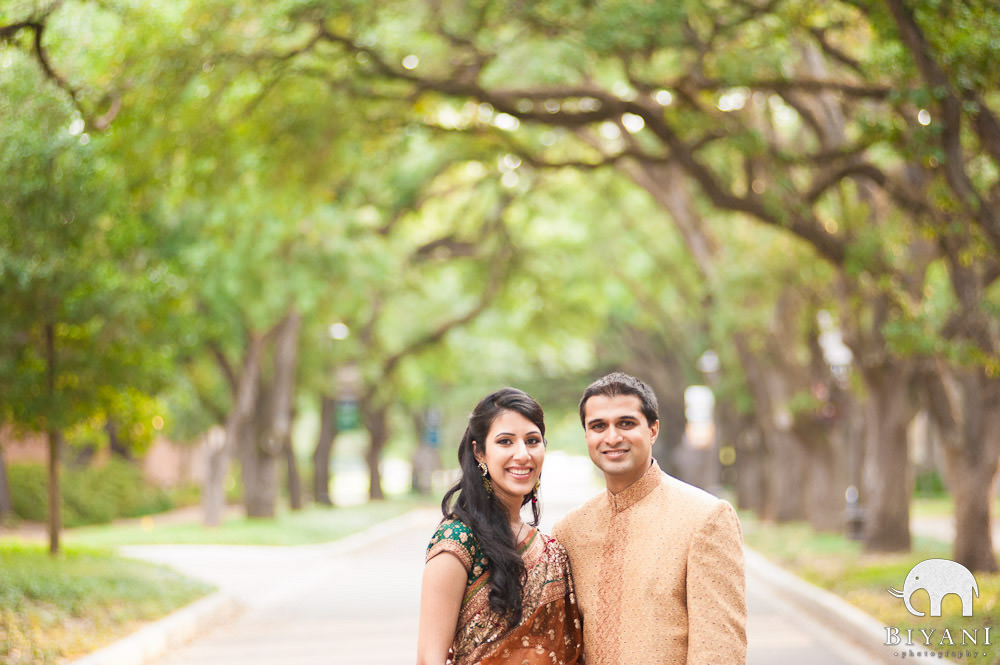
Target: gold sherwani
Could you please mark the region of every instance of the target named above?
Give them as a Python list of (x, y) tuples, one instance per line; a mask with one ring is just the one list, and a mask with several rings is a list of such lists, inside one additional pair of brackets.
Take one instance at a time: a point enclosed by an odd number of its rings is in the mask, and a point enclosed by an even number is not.
[(744, 665), (746, 658), (746, 621), (745, 578), (740, 524), (732, 505), (662, 472), (656, 463), (637, 481), (616, 495), (607, 490), (576, 509), (556, 525), (553, 534), (567, 549), (574, 574), (579, 605), (584, 620), (584, 654), (588, 665)]

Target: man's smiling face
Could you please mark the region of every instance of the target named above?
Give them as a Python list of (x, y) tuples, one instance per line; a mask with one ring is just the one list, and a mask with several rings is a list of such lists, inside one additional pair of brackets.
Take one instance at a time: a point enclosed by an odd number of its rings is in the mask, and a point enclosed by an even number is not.
[(584, 406), (585, 436), (590, 457), (596, 466), (604, 472), (607, 488), (613, 492), (619, 492), (638, 480), (649, 467), (651, 460), (651, 449), (658, 432), (658, 421), (649, 424), (642, 412), (640, 398), (634, 395), (594, 395), (587, 400)]

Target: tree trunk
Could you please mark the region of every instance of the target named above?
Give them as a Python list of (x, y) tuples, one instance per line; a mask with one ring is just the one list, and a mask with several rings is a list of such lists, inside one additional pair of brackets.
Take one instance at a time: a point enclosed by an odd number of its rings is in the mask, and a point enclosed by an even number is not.
[(244, 499), (247, 517), (273, 518), (276, 513), (278, 494), (278, 459), (287, 443), (290, 448), (292, 406), (295, 386), (295, 368), (298, 347), (299, 315), (293, 310), (286, 315), (275, 329), (274, 365), (273, 378), (269, 386), (263, 384), (259, 387), (257, 408), (253, 422), (255, 431), (253, 436), (246, 439), (248, 444), (243, 455), (244, 469)]
[(331, 480), (331, 471), (330, 466), (337, 434), (336, 411), (336, 399), (328, 394), (321, 395), (320, 428), (316, 446), (312, 455), (313, 469), (313, 496), (316, 503), (322, 505), (333, 506), (330, 490)]
[(202, 492), (203, 521), (206, 526), (217, 526), (221, 524), (225, 501), (225, 481), (228, 473), (230, 458), (245, 447), (241, 442), (246, 433), (257, 399), (262, 352), (265, 337), (251, 336), (241, 372), (233, 396), (233, 404), (226, 419), (224, 440), (209, 449)]
[(930, 402), (932, 414), (941, 431), (945, 472), (955, 504), (955, 538), (953, 544), (953, 558), (971, 570), (997, 573), (997, 564), (993, 549), (992, 536), (991, 510), (1000, 456), (1000, 381), (985, 377), (980, 369), (954, 372), (942, 367), (941, 374), (934, 385), (944, 390), (932, 391)]
[(7, 518), (13, 516), (13, 508), (7, 471), (2, 446), (0, 446), (0, 524)]
[(909, 463), (907, 427), (916, 410), (908, 398), (909, 370), (897, 363), (886, 362), (877, 366), (864, 367), (863, 374), (869, 392), (866, 407), (865, 454), (866, 458), (863, 499), (865, 510), (864, 543), (867, 551), (909, 551), (911, 544), (909, 521), (913, 478)]
[(759, 517), (765, 513), (766, 498), (769, 494), (766, 467), (767, 454), (761, 432), (755, 425), (748, 424), (740, 429), (733, 439), (736, 451), (736, 500), (739, 508), (755, 512)]
[(769, 453), (768, 459), (769, 493), (765, 505), (764, 518), (779, 523), (803, 520), (807, 517), (805, 506), (805, 485), (804, 481), (806, 460), (800, 443), (785, 430), (772, 423), (765, 430)]
[(366, 460), (369, 470), (369, 500), (381, 500), (385, 498), (381, 482), (380, 465), (381, 457), (389, 437), (388, 406), (374, 403), (375, 398), (370, 395), (365, 395), (359, 401), (359, 407), (364, 425), (369, 434), (370, 443), (366, 456)]
[(385, 497), (381, 482), (380, 463), (381, 455), (387, 440), (381, 438), (377, 439), (373, 438), (366, 454), (366, 460), (369, 470), (369, 499), (375, 501), (383, 500)]
[(809, 523), (815, 531), (840, 532), (844, 524), (844, 514), (845, 506), (844, 491), (847, 485), (847, 472), (845, 460), (845, 450), (837, 438), (831, 438), (831, 432), (821, 431), (809, 436), (804, 436), (807, 474), (806, 479), (806, 511)]
[(49, 429), (47, 433), (49, 462), (48, 469), (48, 526), (49, 548), (50, 553), (54, 555), (59, 553), (60, 547), (60, 535), (62, 527), (61, 502), (60, 460), (61, 434), (59, 430)]
[(266, 386), (260, 386), (258, 393), (258, 399), (252, 424), (252, 435), (245, 437), (241, 460), (245, 515), (251, 518), (273, 518), (276, 512), (278, 489), (277, 460), (282, 451), (281, 441), (274, 438), (271, 426), (273, 410), (273, 390)]
[(117, 426), (111, 418), (107, 418), (104, 428), (107, 435), (111, 452), (113, 456), (117, 456), (123, 459), (131, 462), (133, 459), (131, 452), (128, 447), (121, 439), (119, 435)]
[(289, 505), (292, 510), (301, 510), (304, 504), (303, 499), (302, 484), (295, 457), (294, 449), (292, 445), (291, 436), (285, 438), (283, 445), (283, 449), (285, 456), (287, 471), (287, 482), (289, 497)]
[(791, 394), (786, 385), (786, 378), (767, 361), (759, 361), (750, 351), (746, 341), (737, 335), (734, 340), (755, 403), (754, 414), (766, 445), (767, 455), (765, 464), (768, 481), (768, 494), (764, 501), (763, 519), (779, 522), (787, 522), (806, 518), (804, 494), (805, 456), (800, 443), (792, 430), (793, 418), (786, 406), (787, 399)]
[[(953, 559), (971, 570), (994, 573), (998, 570), (992, 542), (991, 517), (992, 499), (996, 485), (998, 459), (995, 453), (988, 460), (964, 447), (957, 450), (946, 448), (944, 454), (946, 471), (954, 500), (955, 539), (953, 545)], [(1000, 444), (1000, 431), (994, 430), (984, 436), (983, 447), (997, 448)], [(995, 413), (990, 418), (994, 427), (1000, 427), (1000, 418)]]
[[(60, 467), (61, 431), (52, 425), (53, 418), (51, 413), (47, 430), (48, 448), (48, 525), (49, 547), (50, 554), (55, 555), (59, 553), (60, 547), (60, 534), (62, 527), (61, 502)], [(47, 387), (50, 405), (50, 409), (54, 407), (56, 395), (55, 388), (56, 364), (55, 333), (55, 325), (48, 322), (45, 326), (47, 374)]]

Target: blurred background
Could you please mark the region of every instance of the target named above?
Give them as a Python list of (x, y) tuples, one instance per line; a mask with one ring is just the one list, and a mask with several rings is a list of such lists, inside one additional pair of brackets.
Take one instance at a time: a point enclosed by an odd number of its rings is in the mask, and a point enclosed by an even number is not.
[(991, 2), (705, 0), (701, 2), (234, 0), (2, 0), (0, 12), (0, 520), (12, 533), (35, 524), (55, 554), (64, 528), (183, 508), (200, 524), (221, 525), (231, 513), (270, 520), (291, 511), (425, 497), (433, 504), (454, 477), (457, 444), (475, 401), (500, 385), (520, 386), (546, 408), (549, 451), (585, 456), (576, 402), (588, 382), (616, 368), (652, 384), (660, 400), (661, 428), (655, 454), (664, 470), (729, 499), (747, 516), (766, 524), (805, 523), (815, 533), (839, 534), (866, 553), (911, 551), (914, 497), (939, 498), (934, 528), (950, 556), (975, 571), (997, 571), (991, 534), (1000, 438), (1000, 12)]

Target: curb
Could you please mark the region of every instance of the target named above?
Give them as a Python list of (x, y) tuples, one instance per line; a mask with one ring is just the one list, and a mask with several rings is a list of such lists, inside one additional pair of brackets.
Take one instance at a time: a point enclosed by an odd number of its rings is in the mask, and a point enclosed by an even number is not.
[(70, 663), (70, 665), (144, 665), (161, 657), (171, 650), (193, 639), (210, 628), (235, 616), (242, 608), (234, 598), (223, 592), (217, 592), (183, 607), (119, 640)]
[[(833, 593), (812, 584), (772, 563), (755, 550), (744, 548), (747, 572), (761, 579), (776, 593), (836, 632), (849, 637), (852, 643), (887, 665), (901, 663), (900, 655), (893, 655), (893, 649), (884, 645), (886, 631), (884, 625), (879, 621)], [(935, 656), (905, 656), (906, 662), (918, 665), (958, 665), (953, 661)], [(929, 647), (920, 647), (922, 651), (938, 651)]]

